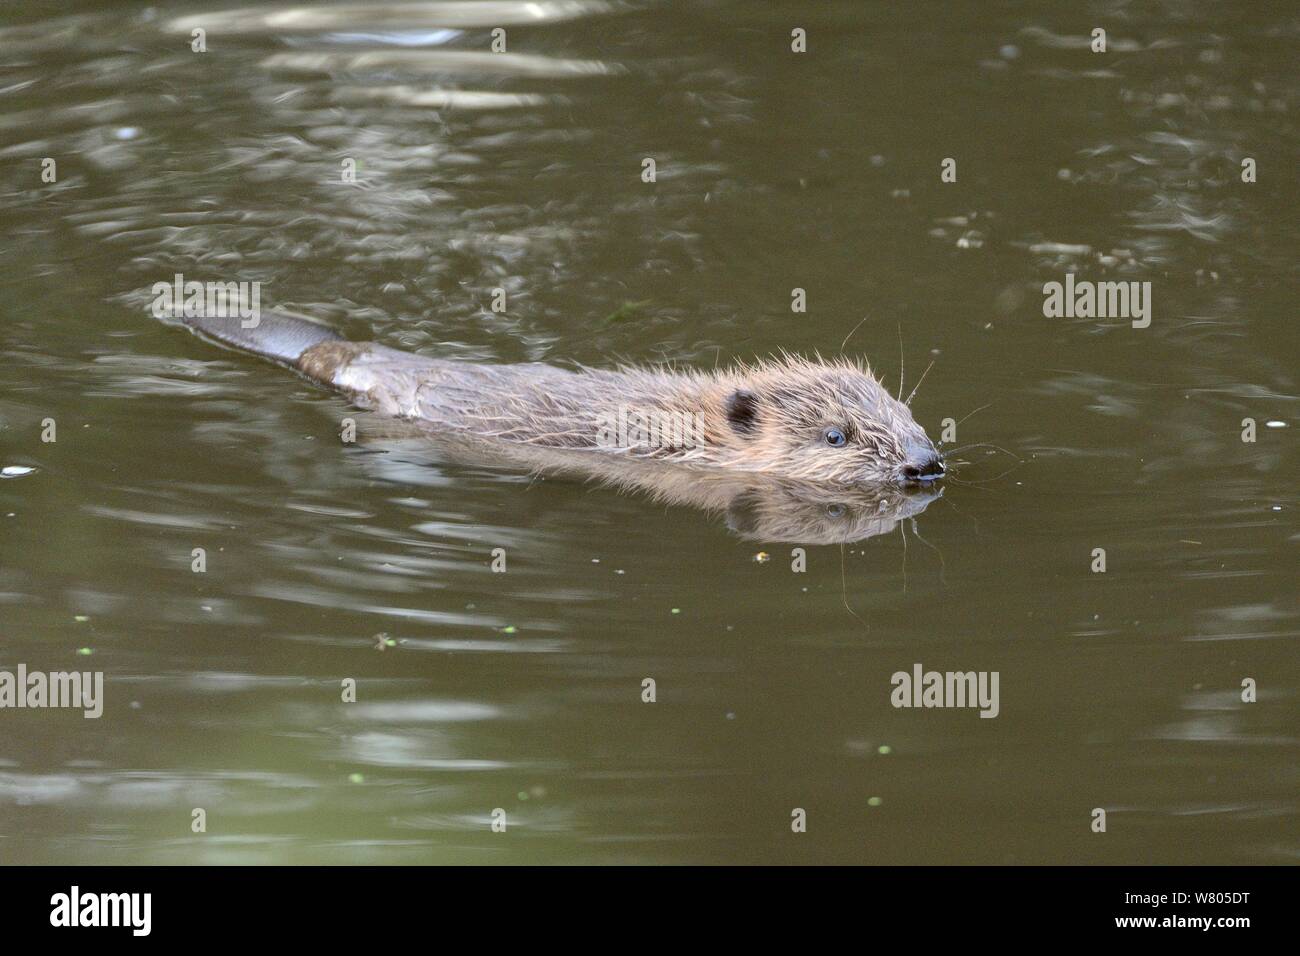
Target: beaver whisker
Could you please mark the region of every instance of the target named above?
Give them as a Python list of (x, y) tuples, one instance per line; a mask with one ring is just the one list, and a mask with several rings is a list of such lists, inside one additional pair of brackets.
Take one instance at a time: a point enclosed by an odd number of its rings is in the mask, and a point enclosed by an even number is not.
[(902, 566), (903, 588), (903, 593), (907, 594), (907, 556), (908, 548), (904, 522), (899, 522), (898, 526), (902, 540), (903, 547)]
[(980, 486), (996, 482), (1009, 475), (1024, 465), (1025, 461), (1020, 461), (1015, 465), (1001, 473), (989, 479), (971, 480), (964, 480), (953, 478), (954, 483), (971, 486)]
[[(954, 423), (954, 427), (961, 424), (970, 417), (978, 412), (988, 408), (995, 404), (993, 401), (984, 405), (978, 407), (970, 412)], [(940, 442), (941, 446), (944, 443)]]
[(929, 372), (933, 367), (936, 360), (932, 360), (908, 397), (908, 398), (904, 404), (910, 407), (913, 399)]
[(913, 534), (916, 537), (937, 554), (940, 562), (940, 581), (942, 586), (946, 589), (946, 580), (945, 576), (946, 566), (945, 560), (942, 551), (930, 542), (923, 536), (919, 533), (915, 517), (909, 518)]
[(903, 341), (901, 333), (901, 322), (898, 326), (898, 335), (900, 350), (900, 381), (897, 398), (901, 401), (902, 392), (904, 387), (904, 354)]
[(948, 450), (947, 454), (958, 454), (971, 448), (988, 447), (1008, 455), (1014, 458), (1019, 462), (1023, 464), (1023, 459), (998, 445), (992, 443), (983, 442), (979, 443), (973, 443)]
[(857, 330), (868, 320), (869, 315), (862, 318), (845, 337), (840, 346), (840, 352), (842, 353), (847, 344), (848, 341)]
[(861, 623), (867, 631), (870, 631), (870, 626), (850, 607), (847, 597), (847, 588), (845, 568), (845, 546), (844, 542), (840, 542), (842, 597), (842, 602), (846, 610)]
[(986, 482), (967, 481), (954, 477), (950, 477), (950, 479), (953, 483), (958, 485), (975, 487), (979, 490), (987, 492), (991, 492), (995, 490), (990, 488), (978, 487)]

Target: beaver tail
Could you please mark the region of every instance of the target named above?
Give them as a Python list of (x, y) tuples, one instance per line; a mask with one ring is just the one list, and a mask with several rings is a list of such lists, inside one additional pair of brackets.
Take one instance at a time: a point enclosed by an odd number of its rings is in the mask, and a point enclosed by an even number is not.
[(327, 327), (310, 320), (282, 313), (269, 311), (261, 313), (253, 327), (245, 327), (245, 323), (254, 323), (254, 319), (241, 319), (238, 315), (229, 317), (185, 317), (184, 324), (204, 336), (225, 344), (294, 368), (301, 368), (300, 358), (310, 349), (325, 342), (342, 341), (342, 337)]

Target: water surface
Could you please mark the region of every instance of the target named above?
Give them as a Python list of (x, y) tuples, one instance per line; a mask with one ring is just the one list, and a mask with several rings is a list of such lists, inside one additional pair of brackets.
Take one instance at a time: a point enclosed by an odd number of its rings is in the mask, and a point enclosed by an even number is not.
[[(547, 1), (218, 7), (186, 3), (8, 4), (0, 19), (0, 464), (20, 470), (0, 483), (0, 668), (102, 669), (108, 698), (99, 721), (64, 712), (0, 710), (0, 860), (10, 863), (868, 862), (1285, 863), (1297, 858), (1296, 354), (1296, 17), (1280, 5), (1246, 3), (922, 5)], [(959, 469), (941, 497), (869, 538), (806, 545), (806, 572), (792, 571), (794, 541), (753, 539), (725, 515), (574, 482), (452, 462), (402, 436), (340, 443), (347, 403), (275, 367), (217, 348), (149, 316), (150, 286), (173, 277), (260, 282), (264, 303), (315, 315), (352, 337), (465, 361), (662, 362), (705, 367), (782, 350), (863, 355), (906, 395), (932, 363), (912, 407), (932, 436), (956, 419)], [(914, 666), (1000, 672), (1000, 714), (892, 708), (890, 675)], [(1043, 287), (1065, 278), (1151, 282), (1152, 323), (1044, 317)], [(1086, 48), (1095, 25), (1108, 28), (1108, 53)], [(790, 51), (792, 28), (807, 30), (808, 52)], [(1096, 807), (1108, 810), (1107, 833), (1089, 830)], [(940, 182), (945, 157), (957, 158), (957, 182)], [(791, 833), (793, 809), (807, 810), (807, 833)], [(193, 28), (206, 29), (206, 54), (190, 51)]]

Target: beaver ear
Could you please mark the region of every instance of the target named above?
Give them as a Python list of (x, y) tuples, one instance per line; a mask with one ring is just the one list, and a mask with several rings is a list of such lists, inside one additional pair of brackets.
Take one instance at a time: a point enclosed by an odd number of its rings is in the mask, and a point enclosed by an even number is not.
[(726, 412), (728, 420), (736, 431), (745, 434), (753, 431), (757, 425), (758, 399), (754, 393), (747, 390), (736, 390), (728, 398), (726, 404)]

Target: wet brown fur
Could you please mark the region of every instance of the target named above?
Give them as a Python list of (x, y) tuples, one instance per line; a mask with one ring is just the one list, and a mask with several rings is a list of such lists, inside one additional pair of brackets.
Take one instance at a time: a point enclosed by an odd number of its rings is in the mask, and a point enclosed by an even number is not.
[[(934, 454), (934, 446), (903, 403), (889, 393), (867, 367), (845, 359), (809, 359), (794, 355), (712, 371), (633, 367), (569, 370), (542, 364), (486, 365), (427, 358), (374, 344), (338, 341), (325, 341), (306, 350), (296, 364), (306, 375), (348, 393), (357, 403), (381, 413), (416, 420), (432, 431), (517, 446), (558, 450), (586, 457), (657, 462), (703, 472), (739, 473), (832, 486), (858, 486), (898, 482), (906, 464)], [(700, 443), (611, 446), (601, 439), (600, 422), (616, 414), (620, 406), (642, 413), (701, 413), (704, 439)], [(825, 439), (826, 428), (838, 428), (848, 439), (843, 447), (830, 447)]]

